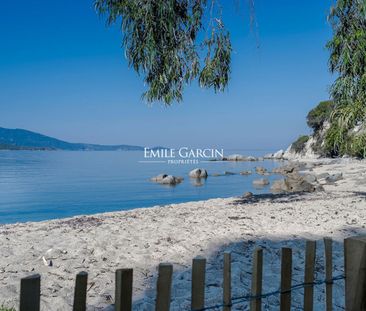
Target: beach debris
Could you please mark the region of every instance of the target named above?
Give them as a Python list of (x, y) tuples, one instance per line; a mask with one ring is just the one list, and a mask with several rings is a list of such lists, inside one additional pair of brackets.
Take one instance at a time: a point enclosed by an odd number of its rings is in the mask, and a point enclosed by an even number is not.
[(42, 256), (42, 260), (45, 266), (47, 266), (52, 267), (53, 265), (53, 264), (52, 260), (49, 260), (49, 261), (44, 257), (46, 256)]
[(207, 178), (208, 174), (206, 170), (201, 168), (196, 168), (189, 172), (189, 177), (194, 178)]
[(264, 178), (260, 178), (262, 179), (257, 179), (253, 181), (253, 185), (257, 187), (262, 187), (268, 185), (270, 184), (268, 183), (270, 183), (268, 179)]
[(151, 181), (156, 182), (162, 184), (171, 185), (175, 185), (180, 183), (184, 180), (183, 177), (177, 177), (172, 175), (162, 174), (158, 175), (158, 176), (151, 178)]

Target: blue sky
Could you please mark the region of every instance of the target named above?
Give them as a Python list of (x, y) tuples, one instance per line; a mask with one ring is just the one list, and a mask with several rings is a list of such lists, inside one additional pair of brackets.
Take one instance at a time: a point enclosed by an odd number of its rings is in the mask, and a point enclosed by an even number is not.
[(324, 45), (331, 36), (331, 29), (325, 18), (333, 1), (310, 0), (306, 1), (284, 0), (278, 1), (254, 0), (258, 27), (258, 39), (250, 29), (247, 1), (244, 0), (239, 12), (234, 9), (234, 0), (224, 0), (224, 21), (231, 32), (234, 50), (232, 62), (232, 76), (228, 90), (221, 94), (216, 94), (212, 91), (199, 89), (195, 83), (187, 88), (183, 102), (168, 108), (156, 103), (151, 107), (141, 100), (141, 95), (145, 88), (142, 81), (133, 70), (128, 68), (121, 45), (121, 35), (117, 27), (106, 28), (103, 20), (96, 15), (91, 0), (75, 1), (20, 0), (16, 1), (1, 1), (0, 6), (0, 126), (12, 128), (25, 128), (69, 141), (110, 144), (125, 144), (204, 147), (263, 149), (284, 148), (301, 134), (308, 133), (305, 117), (308, 111), (320, 101), (328, 98), (328, 91), (333, 79), (327, 68), (328, 53)]

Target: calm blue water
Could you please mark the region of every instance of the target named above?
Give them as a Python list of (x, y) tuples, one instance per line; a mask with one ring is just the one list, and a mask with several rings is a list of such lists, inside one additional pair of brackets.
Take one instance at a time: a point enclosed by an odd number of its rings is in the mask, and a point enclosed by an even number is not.
[[(209, 173), (221, 173), (225, 171), (237, 172), (252, 169), (256, 166), (260, 165), (270, 169), (281, 164), (273, 161), (255, 162), (217, 162), (183, 165), (172, 165), (157, 163), (151, 164), (139, 163), (143, 156), (143, 152), (106, 152), (28, 151), (0, 151), (0, 223), (8, 223), (44, 220), (78, 215), (121, 210), (159, 205), (220, 197), (238, 196), (247, 191), (258, 193), (269, 192), (269, 188), (253, 189), (252, 184), (253, 179), (261, 177), (255, 174), (248, 176), (239, 175), (216, 177), (210, 177), (200, 186), (195, 185), (194, 181), (188, 178), (188, 172), (192, 169), (198, 167), (206, 168)], [(185, 177), (184, 182), (174, 187), (164, 186), (150, 182), (149, 177), (164, 173)], [(279, 176), (269, 176), (271, 181)]]

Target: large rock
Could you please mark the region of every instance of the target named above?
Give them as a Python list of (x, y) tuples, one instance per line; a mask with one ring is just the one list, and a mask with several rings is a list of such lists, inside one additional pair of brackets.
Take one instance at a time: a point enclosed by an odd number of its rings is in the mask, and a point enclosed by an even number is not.
[(260, 178), (262, 179), (257, 179), (253, 181), (253, 185), (257, 187), (263, 187), (267, 185), (269, 185), (269, 180), (265, 178)]
[(286, 178), (281, 180), (277, 180), (272, 183), (271, 190), (274, 192), (313, 192), (318, 190), (322, 190), (322, 186), (318, 185), (316, 178), (313, 178), (313, 176), (307, 175), (303, 176), (296, 173), (289, 174)]
[(266, 159), (279, 160), (284, 158), (285, 151), (281, 149), (281, 150), (278, 151), (274, 153), (269, 153), (264, 155), (263, 158)]
[(208, 174), (206, 170), (205, 169), (197, 168), (195, 169), (191, 171), (190, 170), (189, 177), (194, 178), (207, 178)]
[(183, 179), (182, 177), (178, 177), (171, 175), (163, 174), (159, 174), (159, 175), (152, 178), (151, 177), (151, 181), (156, 182), (160, 184), (171, 185), (175, 185), (180, 183), (184, 180)]
[(251, 192), (246, 192), (243, 194), (243, 198), (248, 198), (246, 199), (253, 197), (253, 193)]
[(317, 182), (317, 178), (314, 174), (310, 174), (308, 173), (309, 174), (304, 174), (303, 176), (304, 180), (310, 183), (315, 183)]
[(335, 173), (337, 174), (333, 174), (325, 178), (326, 182), (329, 183), (334, 183), (342, 179), (343, 179), (343, 174), (341, 173)]
[(304, 169), (304, 164), (303, 164), (299, 162), (290, 162), (289, 164), (272, 169), (272, 173), (277, 174), (285, 175), (286, 176), (289, 174), (296, 173), (303, 169)]
[(326, 172), (325, 173), (321, 173), (317, 175), (317, 179), (320, 180), (321, 179), (325, 179), (330, 176), (330, 174)]
[(273, 159), (282, 159), (284, 154), (284, 152), (282, 149), (278, 151), (273, 154)]
[(156, 176), (151, 178), (150, 180), (156, 182), (160, 182), (169, 175), (165, 174), (160, 174)]

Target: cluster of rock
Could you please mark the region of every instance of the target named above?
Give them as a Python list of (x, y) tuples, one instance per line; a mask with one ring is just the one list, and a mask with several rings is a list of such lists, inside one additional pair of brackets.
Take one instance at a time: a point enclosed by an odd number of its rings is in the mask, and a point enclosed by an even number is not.
[[(323, 190), (323, 185), (328, 183), (334, 183), (343, 178), (341, 174), (333, 174), (325, 173), (317, 175), (309, 173), (301, 173), (301, 171), (312, 169), (314, 165), (310, 163), (291, 162), (286, 165), (275, 168), (270, 172), (265, 168), (261, 166), (257, 166), (255, 169), (256, 174), (264, 176), (267, 176), (271, 174), (279, 174), (285, 177), (282, 179), (273, 181), (271, 185), (271, 191), (276, 193), (283, 192), (311, 192)], [(165, 174), (161, 174), (150, 179), (151, 181), (166, 185), (176, 185), (185, 180), (181, 177)], [(199, 180), (207, 178), (208, 174), (207, 170), (201, 168), (197, 168), (189, 172), (189, 177), (193, 179)], [(259, 188), (270, 185), (270, 182), (267, 178), (263, 177), (252, 181), (254, 187)], [(222, 174), (213, 174), (210, 176), (225, 176), (238, 174), (233, 172), (226, 171)], [(239, 175), (248, 175), (252, 174), (252, 171), (241, 171)]]
[(278, 152), (271, 153), (264, 155), (263, 159), (279, 160), (286, 159), (286, 156), (285, 156), (287, 152), (287, 150), (285, 151), (281, 149), (282, 150), (276, 151)]
[(300, 170), (311, 168), (312, 164), (306, 164), (298, 163), (294, 162), (282, 167), (276, 168), (272, 172), (286, 176), (284, 179), (274, 181), (272, 184), (271, 189), (274, 192), (309, 192), (320, 191), (324, 190), (322, 185), (328, 183), (333, 183), (343, 178), (342, 174), (335, 174), (331, 175), (327, 173), (316, 175), (310, 173), (300, 174)]
[[(151, 178), (150, 181), (165, 185), (176, 185), (182, 182), (185, 179), (182, 177), (165, 174), (160, 174), (156, 176)], [(189, 177), (197, 179), (206, 178), (208, 177), (208, 172), (204, 169), (196, 168), (189, 173)]]
[(239, 154), (233, 154), (222, 158), (222, 161), (259, 161), (263, 160), (263, 158), (259, 158), (251, 156), (247, 156)]

